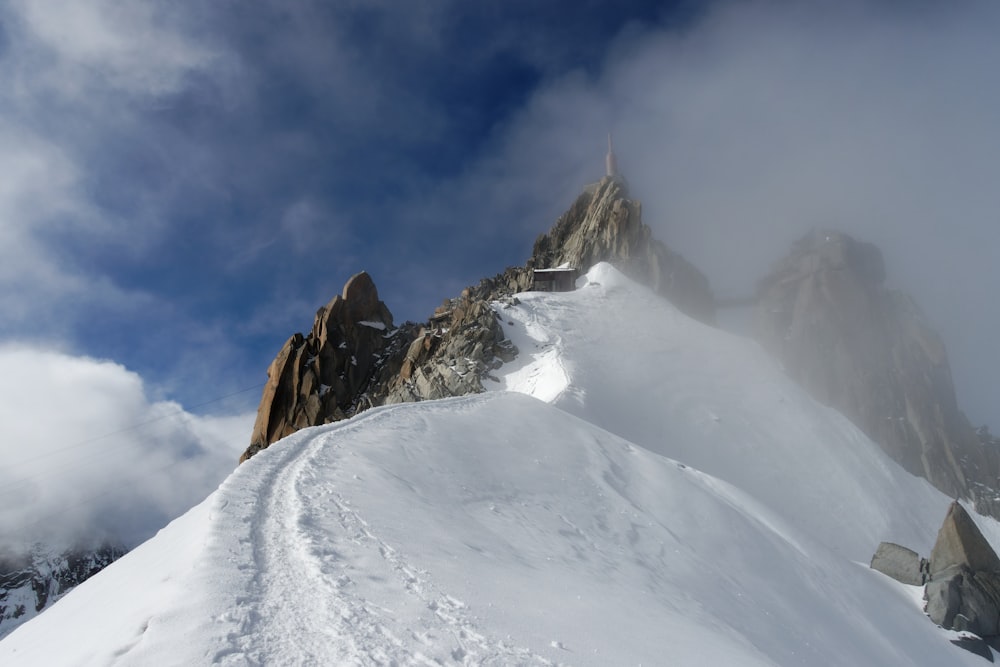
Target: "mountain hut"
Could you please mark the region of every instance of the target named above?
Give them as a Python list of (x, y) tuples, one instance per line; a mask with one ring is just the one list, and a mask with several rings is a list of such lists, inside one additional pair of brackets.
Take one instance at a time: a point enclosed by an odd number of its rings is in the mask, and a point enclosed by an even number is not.
[(550, 269), (535, 269), (533, 273), (533, 284), (532, 288), (534, 291), (565, 292), (574, 290), (578, 273), (577, 269), (564, 266)]

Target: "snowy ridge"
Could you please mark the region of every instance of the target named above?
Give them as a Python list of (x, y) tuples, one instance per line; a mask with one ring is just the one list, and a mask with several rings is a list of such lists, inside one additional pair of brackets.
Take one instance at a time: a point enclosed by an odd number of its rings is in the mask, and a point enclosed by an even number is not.
[(522, 354), (500, 381), (511, 391), (373, 409), (345, 422), (298, 432), (254, 456), (204, 502), (0, 642), (0, 663), (26, 665), (264, 665), (285, 664), (514, 665), (703, 664), (738, 665), (981, 664), (982, 659), (957, 648), (923, 616), (913, 590), (867, 569), (867, 562), (879, 539), (894, 539), (927, 551), (949, 500), (894, 465), (844, 419), (809, 400), (775, 371), (751, 344), (696, 324), (603, 264), (587, 274), (590, 285), (570, 294), (525, 294), (517, 307), (498, 308)]
[(659, 454), (664, 454), (728, 482), (854, 560), (867, 561), (879, 541), (889, 539), (929, 551), (946, 508), (927, 482), (903, 471), (842, 415), (815, 402), (775, 368), (774, 363), (756, 344), (692, 320), (644, 288), (628, 280), (608, 264), (599, 264), (580, 280), (581, 289), (570, 293), (521, 295), (517, 306), (498, 309), (522, 355), (515, 363), (523, 365), (503, 378), (502, 388), (531, 394)]

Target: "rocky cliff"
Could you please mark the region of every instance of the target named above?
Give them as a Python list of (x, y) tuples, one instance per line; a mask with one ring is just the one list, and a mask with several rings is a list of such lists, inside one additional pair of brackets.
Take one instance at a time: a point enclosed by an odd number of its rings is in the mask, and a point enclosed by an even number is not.
[(416, 334), (414, 325), (394, 326), (391, 313), (379, 298), (377, 289), (369, 275), (363, 272), (354, 276), (345, 284), (342, 293), (318, 310), (311, 332), (306, 337), (297, 332), (287, 340), (270, 366), (249, 447), (241, 457), (241, 462), (277, 440), (302, 428), (343, 419), (376, 403), (377, 399), (372, 397), (374, 386), (385, 383), (400, 371), (404, 355)]
[(241, 457), (241, 463), (279, 439), (299, 429), (343, 419), (375, 405), (441, 398), (480, 392), (492, 379), (491, 372), (518, 354), (516, 348), (507, 340), (492, 304), (532, 287), (533, 268), (552, 268), (566, 263), (583, 272), (599, 261), (609, 261), (634, 278), (646, 284), (696, 318), (711, 322), (714, 318), (714, 300), (705, 277), (696, 268), (655, 238), (641, 219), (641, 204), (629, 199), (623, 181), (610, 176), (587, 188), (547, 234), (539, 236), (528, 262), (464, 290), (457, 298), (446, 300), (425, 323), (395, 325), (389, 309), (379, 300), (376, 286), (365, 272), (351, 278), (340, 295), (319, 310), (309, 335), (296, 334), (289, 338), (270, 366), (250, 445)]
[(96, 548), (77, 548), (54, 552), (38, 544), (25, 553), (0, 552), (0, 639), (20, 625), (33, 617), (88, 578), (125, 554), (125, 548), (112, 544), (105, 544)]
[(529, 287), (528, 271), (516, 268), (465, 290), (458, 298), (445, 301), (425, 324), (406, 323), (396, 326), (389, 310), (378, 298), (376, 287), (367, 273), (357, 274), (346, 283), (343, 293), (318, 311), (312, 331), (308, 335), (296, 334), (289, 338), (270, 366), (251, 441), (240, 460), (244, 461), (277, 440), (301, 428), (337, 421), (377, 405), (441, 398), (481, 392), (491, 370), (512, 359), (517, 351), (505, 336), (490, 302)]
[(903, 293), (886, 288), (884, 260), (878, 248), (835, 231), (816, 231), (805, 236), (759, 285), (755, 319), (758, 341), (784, 364), (785, 370), (819, 400), (841, 411), (908, 471), (924, 477), (949, 496), (972, 499), (980, 511), (1000, 516), (997, 495), (1000, 466), (995, 449), (985, 446), (958, 407), (945, 348), (937, 334), (929, 328), (916, 304)]

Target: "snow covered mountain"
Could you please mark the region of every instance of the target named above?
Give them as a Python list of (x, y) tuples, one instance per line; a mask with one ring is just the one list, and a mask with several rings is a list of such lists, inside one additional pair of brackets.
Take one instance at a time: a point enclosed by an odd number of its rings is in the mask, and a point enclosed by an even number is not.
[[(866, 567), (879, 540), (891, 540), (928, 552), (951, 499), (901, 469), (844, 417), (807, 397), (756, 345), (694, 321), (606, 264), (598, 264), (575, 293), (523, 293), (516, 304), (495, 307), (521, 355), (499, 370), (495, 393), (375, 408), (337, 424), (304, 429), (261, 451), (235, 471), (209, 498), (0, 642), (0, 663), (23, 665), (467, 664), (980, 665), (983, 659), (950, 644), (955, 634), (939, 630), (921, 613), (920, 588), (904, 586)], [(975, 517), (988, 539), (997, 544), (997, 522)]]
[(23, 554), (0, 554), (0, 639), (20, 625), (28, 621), (80, 583), (121, 557), (126, 552), (125, 548), (115, 544), (107, 543), (94, 547), (79, 547), (63, 550), (40, 544), (34, 545)]

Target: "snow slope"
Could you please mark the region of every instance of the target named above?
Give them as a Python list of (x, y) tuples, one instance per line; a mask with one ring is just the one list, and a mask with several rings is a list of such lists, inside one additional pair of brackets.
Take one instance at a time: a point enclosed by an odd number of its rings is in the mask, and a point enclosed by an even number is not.
[(894, 465), (844, 419), (811, 401), (780, 375), (753, 345), (693, 322), (603, 264), (588, 273), (588, 285), (571, 294), (522, 294), (520, 305), (500, 310), (523, 353), (500, 380), (506, 391), (443, 401), (376, 408), (346, 422), (299, 431), (239, 467), (210, 498), (0, 642), (0, 664), (35, 665), (515, 664), (630, 665), (688, 664), (751, 665), (982, 664), (982, 659), (959, 649), (921, 613), (915, 590), (868, 570), (866, 562), (880, 539), (894, 539), (927, 552), (949, 500)]
[(814, 401), (776, 368), (774, 363), (756, 344), (688, 318), (652, 292), (633, 283), (608, 264), (599, 264), (580, 280), (581, 290), (563, 294), (520, 294), (520, 305), (499, 310), (520, 353), (503, 379), (502, 388), (533, 395), (646, 448), (671, 457), (732, 484), (846, 557), (867, 562), (879, 541), (891, 540), (928, 553), (947, 508), (925, 480), (906, 474), (843, 415)]

